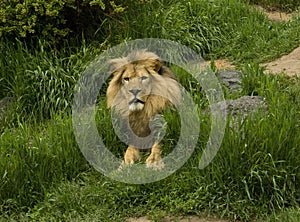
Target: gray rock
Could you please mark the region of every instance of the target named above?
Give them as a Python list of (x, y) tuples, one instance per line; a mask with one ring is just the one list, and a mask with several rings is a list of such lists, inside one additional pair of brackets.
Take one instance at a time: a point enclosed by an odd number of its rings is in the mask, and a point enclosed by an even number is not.
[(222, 112), (225, 108), (227, 110), (225, 111), (235, 117), (238, 115), (247, 116), (248, 113), (255, 112), (261, 109), (265, 111), (267, 111), (268, 106), (263, 97), (259, 96), (243, 96), (243, 97), (233, 100), (227, 100), (223, 102), (216, 103), (213, 107), (217, 106), (218, 108), (221, 107)]
[(242, 77), (243, 73), (239, 71), (233, 70), (227, 70), (229, 71), (223, 70), (225, 71), (220, 71), (216, 73), (216, 75), (221, 83), (225, 85), (228, 89), (230, 94), (231, 93), (235, 93), (238, 92), (242, 90)]
[(238, 129), (238, 122), (239, 120), (243, 122), (247, 117), (250, 114), (252, 114), (259, 111), (260, 110), (267, 113), (268, 111), (268, 106), (263, 97), (259, 96), (244, 96), (240, 98), (233, 100), (228, 100), (221, 102), (215, 104), (211, 106), (211, 110), (212, 112), (217, 109), (222, 112), (227, 112), (227, 115), (232, 117), (232, 121), (230, 125), (235, 127), (233, 128)]
[[(211, 111), (214, 111), (214, 109), (218, 109), (218, 111), (224, 112), (226, 111), (228, 115), (232, 117), (233, 122), (232, 123), (236, 129), (238, 120), (244, 121), (249, 114), (254, 113), (260, 110), (267, 112), (268, 106), (263, 97), (257, 96), (243, 96), (239, 98), (234, 100), (228, 100), (214, 104), (211, 108)], [(228, 88), (228, 92), (231, 94), (237, 93), (242, 91), (242, 78), (243, 74), (241, 71), (233, 70), (223, 71), (219, 71), (216, 75), (221, 83)]]

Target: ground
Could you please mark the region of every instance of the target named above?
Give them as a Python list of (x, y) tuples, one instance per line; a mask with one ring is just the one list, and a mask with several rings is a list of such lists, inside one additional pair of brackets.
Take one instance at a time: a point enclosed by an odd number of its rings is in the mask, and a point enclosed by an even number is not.
[[(290, 53), (270, 62), (261, 64), (261, 66), (266, 66), (266, 73), (281, 74), (285, 74), (291, 76), (296, 76), (300, 77), (300, 46), (295, 49)], [(226, 222), (226, 220), (211, 218), (206, 218), (195, 216), (190, 216), (186, 217), (167, 217), (160, 221), (163, 222), (219, 222)], [(291, 20), (295, 14), (289, 14), (281, 12), (268, 12), (259, 6), (258, 9), (267, 14), (270, 20), (278, 22), (285, 21), (285, 22)], [(214, 62), (217, 69), (228, 69), (230, 70), (236, 67), (229, 61), (225, 59), (215, 60)], [(151, 222), (151, 220), (146, 217), (142, 217), (138, 218), (130, 218), (125, 222)]]
[[(226, 222), (228, 221), (214, 218), (204, 218), (196, 216), (189, 216), (185, 217), (167, 217), (160, 221), (163, 222)], [(125, 222), (150, 222), (152, 221), (146, 218), (148, 217), (141, 217), (139, 218), (130, 218)]]
[(282, 73), (292, 76), (296, 75), (296, 76), (300, 77), (300, 47), (299, 47), (295, 49), (290, 53), (281, 57), (282, 58), (277, 59), (274, 61), (267, 63), (261, 65), (267, 66), (266, 67), (266, 73), (268, 73), (268, 72), (281, 74)]

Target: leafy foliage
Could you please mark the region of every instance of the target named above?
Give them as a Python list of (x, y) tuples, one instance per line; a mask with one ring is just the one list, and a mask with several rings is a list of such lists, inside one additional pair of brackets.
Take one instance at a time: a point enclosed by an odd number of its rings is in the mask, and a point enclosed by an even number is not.
[(0, 35), (9, 36), (25, 37), (34, 36), (43, 37), (51, 40), (55, 40), (55, 38), (61, 38), (73, 33), (79, 34), (98, 22), (103, 18), (103, 13), (106, 11), (112, 13), (122, 11), (122, 7), (116, 5), (113, 1), (109, 2), (108, 0), (85, 0), (81, 1), (73, 0), (47, 0), (49, 1), (41, 0), (16, 0), (12, 1), (8, 0), (4, 0), (0, 2)]

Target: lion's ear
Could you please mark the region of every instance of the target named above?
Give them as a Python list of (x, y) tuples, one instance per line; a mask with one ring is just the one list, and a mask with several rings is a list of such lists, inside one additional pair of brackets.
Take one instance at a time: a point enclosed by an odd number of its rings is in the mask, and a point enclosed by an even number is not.
[(115, 58), (117, 59), (112, 59), (108, 61), (108, 65), (110, 74), (113, 75), (123, 67), (125, 67), (123, 66), (127, 63), (125, 59), (123, 58)]
[(158, 59), (156, 59), (155, 61), (154, 59), (153, 66), (154, 71), (158, 72), (158, 74), (162, 66), (161, 61)]
[(145, 66), (146, 67), (153, 70), (158, 73), (159, 73), (162, 66), (161, 61), (159, 59), (156, 59), (152, 60), (147, 60), (143, 61), (143, 62)]
[(147, 66), (156, 72), (160, 75), (164, 77), (166, 77), (171, 78), (176, 80), (177, 79), (175, 74), (161, 61), (158, 59), (154, 59), (156, 60), (149, 60), (145, 62), (147, 62)]

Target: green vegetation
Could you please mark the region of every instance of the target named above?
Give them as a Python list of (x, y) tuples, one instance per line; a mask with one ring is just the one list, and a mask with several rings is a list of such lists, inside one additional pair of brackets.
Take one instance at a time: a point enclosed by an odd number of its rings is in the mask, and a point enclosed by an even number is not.
[(4, 0), (0, 4), (0, 35), (24, 37), (42, 37), (52, 41), (75, 33), (79, 33), (84, 29), (89, 29), (91, 28), (101, 21), (107, 11), (110, 11), (111, 14), (119, 12), (123, 10), (123, 8), (116, 5), (114, 1), (96, 0), (85, 0), (81, 1), (71, 0), (54, 0), (50, 1), (38, 0), (12, 1)]
[(222, 57), (231, 58), (235, 61), (239, 62), (250, 61), (259, 62), (275, 58), (291, 49), (299, 44), (299, 40), (300, 30), (298, 22), (284, 23), (275, 23), (268, 20), (266, 16), (259, 11), (253, 9), (247, 5), (235, 0), (229, 0), (223, 1), (218, 0), (213, 2), (201, 0), (185, 1), (168, 0), (164, 1), (150, 1), (147, 3), (135, 2), (132, 8), (128, 8), (126, 12), (117, 15), (115, 25), (116, 29), (111, 29), (109, 39), (110, 42), (140, 38), (164, 38), (177, 41), (190, 47), (201, 53), (206, 58), (215, 58)]
[[(199, 1), (181, 1), (175, 0), (153, 1), (128, 1), (119, 4), (126, 10), (117, 13), (103, 14), (97, 28), (93, 27), (70, 35), (68, 39), (52, 42), (41, 33), (35, 32), (38, 38), (30, 38), (29, 28), (27, 38), (21, 38), (18, 32), (3, 32), (0, 48), (0, 98), (11, 97), (14, 101), (3, 114), (0, 123), (0, 221), (124, 221), (125, 217), (147, 215), (155, 221), (167, 215), (204, 215), (211, 214), (231, 219), (235, 218), (245, 221), (259, 220), (266, 221), (299, 221), (300, 187), (299, 153), (300, 145), (300, 79), (277, 75), (265, 75), (257, 63), (275, 58), (289, 51), (299, 44), (300, 18), (295, 18), (290, 22), (275, 23), (268, 20), (262, 13), (252, 9), (248, 4), (233, 0)], [(83, 70), (99, 53), (112, 46), (127, 40), (147, 37), (171, 39), (191, 47), (208, 59), (224, 57), (230, 58), (244, 72), (242, 92), (233, 96), (252, 95), (263, 96), (269, 105), (267, 113), (260, 112), (250, 116), (236, 128), (228, 124), (220, 151), (210, 165), (203, 170), (198, 169), (198, 163), (210, 132), (210, 121), (206, 115), (200, 115), (201, 132), (197, 147), (192, 157), (181, 169), (166, 179), (151, 184), (129, 185), (114, 181), (100, 174), (88, 164), (79, 149), (73, 134), (71, 108), (74, 87)], [(120, 158), (123, 154), (125, 145), (119, 140), (111, 129), (111, 117), (105, 105), (105, 93), (100, 91), (97, 117), (99, 133), (112, 152)], [(179, 75), (180, 82), (192, 96), (202, 110), (208, 107), (205, 97), (194, 79), (180, 69), (173, 67)], [(178, 124), (176, 113), (165, 112), (168, 128), (163, 142), (166, 151), (170, 152), (176, 143)], [(52, 24), (58, 24), (55, 17)], [(264, 2), (271, 6), (272, 1)], [(225, 95), (231, 99), (232, 95)]]

